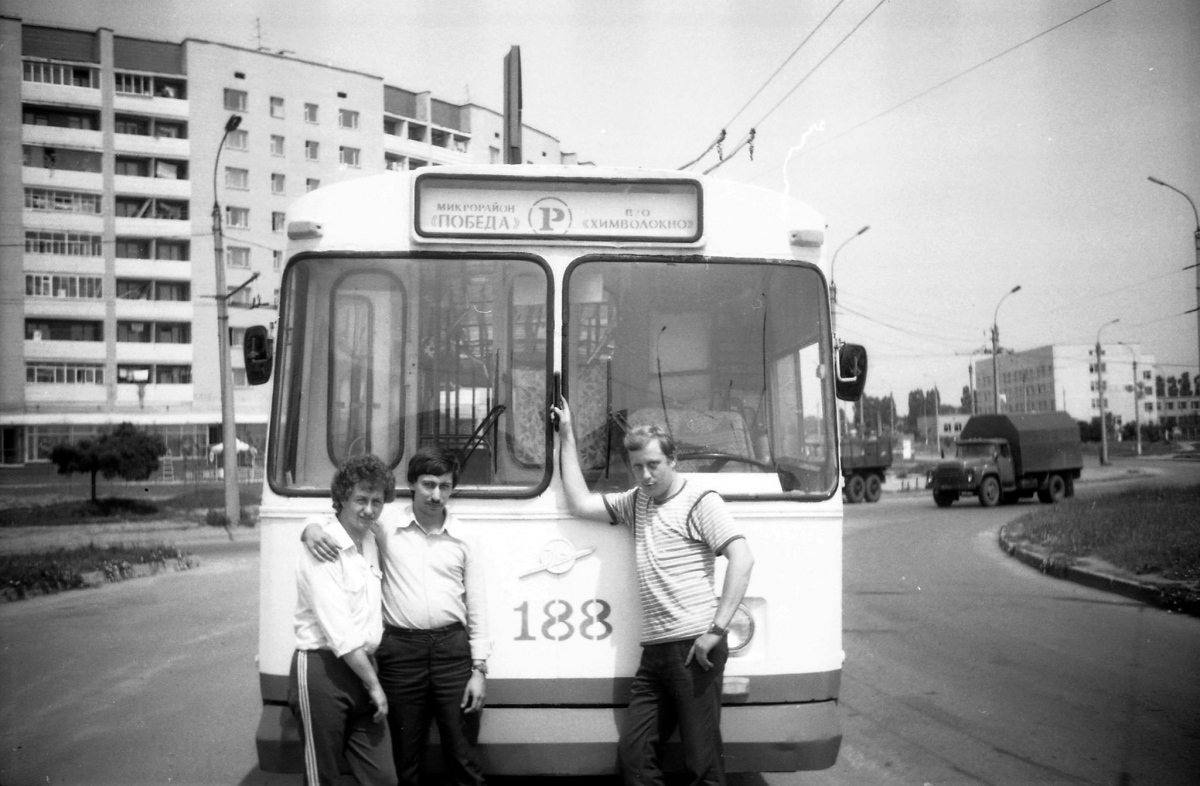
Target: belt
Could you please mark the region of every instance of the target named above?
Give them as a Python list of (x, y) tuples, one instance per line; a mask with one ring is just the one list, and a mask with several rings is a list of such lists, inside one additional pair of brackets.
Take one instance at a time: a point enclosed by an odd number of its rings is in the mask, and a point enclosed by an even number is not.
[(459, 621), (443, 627), (432, 629), (418, 629), (404, 628), (384, 622), (384, 628), (385, 634), (393, 635), (403, 637), (446, 634), (458, 631), (465, 630), (465, 626)]

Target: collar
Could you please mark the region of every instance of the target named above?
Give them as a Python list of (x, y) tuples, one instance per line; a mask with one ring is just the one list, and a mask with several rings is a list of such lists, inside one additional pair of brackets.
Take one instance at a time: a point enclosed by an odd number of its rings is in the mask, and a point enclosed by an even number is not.
[[(431, 533), (425, 531), (416, 519), (412, 505), (408, 505), (404, 511), (404, 517), (400, 523), (396, 525), (396, 530), (399, 530), (411, 527), (415, 527), (427, 537), (431, 536)], [(450, 532), (451, 527), (456, 525), (456, 520), (450, 510), (445, 508), (443, 524), (439, 533), (433, 533), (436, 535), (444, 535), (453, 537)]]
[(656, 499), (645, 491), (639, 488), (639, 491), (645, 495), (650, 503), (656, 505), (663, 505), (678, 496), (682, 493), (687, 484), (687, 478), (682, 479), (678, 489), (672, 493), (670, 493), (660, 500)]
[(334, 538), (340, 550), (355, 549), (354, 541), (346, 531), (344, 527), (335, 516), (324, 525), (324, 530)]

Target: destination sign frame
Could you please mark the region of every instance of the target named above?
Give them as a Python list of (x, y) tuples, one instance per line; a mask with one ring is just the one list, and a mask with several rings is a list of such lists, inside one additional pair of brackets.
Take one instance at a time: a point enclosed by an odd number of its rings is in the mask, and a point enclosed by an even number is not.
[(656, 178), (518, 177), (502, 175), (422, 172), (414, 180), (413, 205), (413, 229), (423, 239), (479, 239), (560, 242), (602, 241), (695, 244), (703, 235), (703, 189), (699, 181), (691, 178)]

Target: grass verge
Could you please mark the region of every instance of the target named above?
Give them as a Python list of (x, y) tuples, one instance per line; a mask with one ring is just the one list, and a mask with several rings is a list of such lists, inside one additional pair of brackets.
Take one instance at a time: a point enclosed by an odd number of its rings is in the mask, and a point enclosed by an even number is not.
[(1200, 584), (1200, 485), (1188, 487), (1151, 487), (1126, 491), (1087, 501), (1071, 499), (1054, 506), (1042, 506), (1012, 523), (1012, 534), (1025, 537), (1031, 544), (1071, 558), (1095, 557), (1136, 576), (1153, 576), (1172, 581)]
[[(93, 501), (87, 498), (62, 500), (46, 504), (16, 504), (0, 511), (0, 527), (54, 526), (113, 521), (133, 521), (178, 516), (190, 516), (199, 511), (223, 511), (225, 502), (223, 486), (215, 485), (198, 487), (189, 486), (175, 496), (148, 498), (106, 497)], [(239, 497), (243, 507), (242, 518), (243, 524), (254, 523), (245, 507), (260, 505), (262, 488), (260, 483), (240, 485)]]
[(99, 546), (93, 543), (83, 547), (65, 548), (42, 552), (0, 555), (0, 591), (7, 600), (18, 600), (37, 595), (97, 585), (105, 581), (117, 581), (141, 575), (149, 575), (168, 569), (182, 570), (191, 567), (193, 562), (180, 550), (160, 544), (111, 544)]

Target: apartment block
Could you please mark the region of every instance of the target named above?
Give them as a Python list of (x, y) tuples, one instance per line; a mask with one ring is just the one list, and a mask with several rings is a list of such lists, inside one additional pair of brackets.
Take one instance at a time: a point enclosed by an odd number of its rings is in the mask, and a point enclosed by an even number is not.
[[(128, 37), (110, 29), (80, 30), (29, 25), (13, 17), (0, 17), (0, 370), (0, 470), (45, 463), (54, 444), (90, 436), (126, 420), (164, 437), (171, 457), (199, 459), (220, 439), (221, 405), (215, 295), (238, 291), (228, 298), (238, 437), (262, 449), (270, 392), (246, 385), (239, 342), (247, 326), (274, 322), (285, 249), (285, 211), (291, 201), (309, 191), (347, 178), (437, 165), (500, 163), (502, 116), (483, 106), (445, 102), (424, 91), (388, 84), (384, 77), (206, 40), (160, 41)], [(525, 158), (532, 163), (575, 164), (556, 138), (528, 126), (524, 129)], [(215, 293), (214, 205), (223, 227), (226, 293)], [(236, 130), (226, 134), (226, 123), (234, 114), (242, 118)]]

